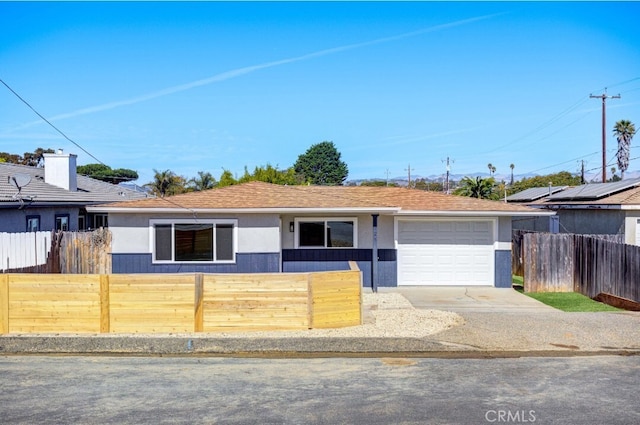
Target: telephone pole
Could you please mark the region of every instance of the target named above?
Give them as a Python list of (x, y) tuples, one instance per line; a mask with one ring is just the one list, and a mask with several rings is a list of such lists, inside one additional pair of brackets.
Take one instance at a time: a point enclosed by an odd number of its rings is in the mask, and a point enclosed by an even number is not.
[[(443, 185), (443, 189), (446, 194), (450, 194), (450, 159), (448, 156), (446, 159), (446, 173), (445, 184)], [(454, 162), (453, 159), (452, 162)]]
[(601, 99), (602, 103), (602, 182), (605, 183), (606, 181), (606, 119), (606, 98), (614, 99), (618, 99), (621, 97), (620, 94), (613, 96), (608, 96), (606, 93), (606, 87), (605, 89), (605, 93), (598, 95), (590, 95), (590, 98), (597, 98)]
[(408, 188), (411, 188), (411, 172), (412, 170), (410, 164), (409, 162), (408, 167), (405, 171), (408, 171)]

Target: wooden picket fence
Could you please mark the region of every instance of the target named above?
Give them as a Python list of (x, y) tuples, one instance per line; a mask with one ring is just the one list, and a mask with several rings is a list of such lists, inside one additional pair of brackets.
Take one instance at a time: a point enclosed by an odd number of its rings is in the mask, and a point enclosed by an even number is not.
[(524, 233), (518, 247), (519, 251), (514, 251), (514, 256), (520, 255), (520, 265), (523, 271), (525, 292), (578, 292), (595, 299), (599, 294), (606, 294), (640, 303), (640, 247), (620, 243), (618, 237), (596, 237), (590, 235), (536, 233)]
[(68, 231), (46, 232), (0, 233), (0, 257), (2, 264), (0, 271), (4, 273), (64, 273), (107, 274), (111, 273), (111, 234), (109, 230), (101, 228), (90, 232), (72, 232)]
[(20, 333), (173, 333), (331, 328), (362, 325), (362, 273), (352, 265), (352, 270), (308, 273), (234, 274), (102, 274), (0, 274), (0, 334)]

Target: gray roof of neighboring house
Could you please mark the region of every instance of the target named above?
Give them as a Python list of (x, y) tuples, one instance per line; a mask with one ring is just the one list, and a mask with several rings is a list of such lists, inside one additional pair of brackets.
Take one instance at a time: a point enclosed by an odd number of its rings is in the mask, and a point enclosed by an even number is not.
[(556, 186), (554, 187), (538, 187), (526, 189), (522, 191), (509, 196), (505, 199), (509, 202), (524, 202), (533, 201), (545, 197), (563, 190), (569, 186)]
[(630, 179), (615, 182), (603, 183), (593, 183), (574, 187), (548, 197), (548, 201), (569, 200), (593, 200), (621, 192), (640, 185), (640, 179)]
[[(551, 196), (549, 193), (549, 188), (531, 188), (507, 197), (508, 202), (518, 203), (538, 207), (547, 207), (555, 208), (560, 205), (584, 206), (597, 205), (623, 205), (628, 208), (637, 208), (640, 204), (640, 178), (623, 180), (618, 182), (598, 183), (593, 183), (572, 187), (562, 187), (557, 190), (553, 190)], [(536, 196), (540, 194), (544, 194), (541, 196)]]
[(108, 202), (122, 201), (142, 199), (153, 196), (148, 194), (132, 190), (119, 185), (112, 184), (80, 175), (77, 176), (77, 191), (71, 191), (46, 183), (44, 179), (44, 168), (40, 168), (6, 163), (0, 163), (0, 208), (20, 204), (17, 195), (18, 191), (16, 187), (11, 181), (11, 177), (18, 175), (29, 175), (30, 181), (20, 189), (20, 195), (25, 202), (30, 202), (33, 206), (53, 204), (76, 205), (84, 205)]

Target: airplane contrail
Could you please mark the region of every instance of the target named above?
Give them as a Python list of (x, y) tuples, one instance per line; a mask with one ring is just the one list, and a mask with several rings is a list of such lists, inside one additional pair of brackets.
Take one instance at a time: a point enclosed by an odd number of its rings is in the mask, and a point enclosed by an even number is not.
[[(224, 81), (261, 70), (329, 55), (372, 45), (409, 38), (428, 33), (447, 29), (468, 24), (475, 22), (492, 18), (504, 14), (500, 13), (475, 17), (451, 22), (393, 36), (326, 49), (298, 56), (240, 68), (225, 72), (206, 78), (175, 86), (139, 96), (127, 99), (81, 109), (67, 113), (61, 114), (48, 118), (49, 121), (55, 121), (108, 110), (135, 104), (202, 86)], [(40, 120), (24, 124), (13, 131), (25, 128), (44, 122)]]

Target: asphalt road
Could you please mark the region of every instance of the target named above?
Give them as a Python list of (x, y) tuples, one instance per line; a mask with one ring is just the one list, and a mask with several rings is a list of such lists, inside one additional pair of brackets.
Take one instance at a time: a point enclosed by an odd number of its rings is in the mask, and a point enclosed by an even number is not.
[(494, 424), (507, 423), (563, 424), (640, 424), (638, 388), (640, 381), (640, 357), (608, 356), (557, 358), (466, 359), (345, 358), (309, 359), (254, 359), (240, 358), (148, 357), (0, 356), (0, 422), (7, 424), (156, 424), (170, 423), (201, 424)]

